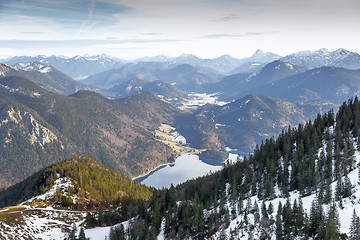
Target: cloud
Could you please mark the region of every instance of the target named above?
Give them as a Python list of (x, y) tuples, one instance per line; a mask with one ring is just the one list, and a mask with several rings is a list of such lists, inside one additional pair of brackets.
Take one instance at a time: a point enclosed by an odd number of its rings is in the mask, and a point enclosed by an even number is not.
[(150, 36), (155, 36), (164, 35), (161, 33), (154, 33), (156, 32), (152, 33), (151, 32), (149, 33), (141, 33), (141, 35)]
[(153, 43), (172, 42), (176, 42), (181, 40), (171, 39), (150, 39), (152, 40), (144, 39), (134, 39), (112, 40), (106, 40), (86, 39), (81, 40), (0, 40), (0, 48), (66, 48), (87, 47), (103, 45), (118, 45), (125, 44), (148, 43)]
[(206, 38), (210, 39), (219, 38), (232, 38), (252, 36), (267, 35), (280, 33), (277, 31), (273, 31), (271, 32), (250, 32), (235, 34), (212, 34), (200, 36), (199, 38)]
[(47, 32), (38, 32), (32, 31), (28, 31), (26, 32), (21, 32), (24, 34), (37, 35), (41, 35), (50, 34)]
[(79, 37), (81, 33), (91, 30), (96, 24), (98, 22), (92, 22), (93, 20), (94, 15), (94, 11), (96, 4), (96, 0), (91, 0), (90, 4), (90, 8), (88, 13), (88, 17), (84, 23), (82, 25), (78, 31), (75, 35), (75, 37)]
[(102, 0), (75, 0), (77, 1), (69, 0), (56, 1), (50, 0), (29, 0), (25, 1), (17, 0), (5, 1), (0, 4), (0, 15), (6, 16), (10, 16), (14, 14), (26, 16), (32, 16), (45, 17), (61, 23), (68, 22), (79, 22), (86, 23), (93, 20), (102, 21), (109, 23), (114, 20), (114, 15), (120, 13), (131, 10), (131, 8), (125, 5), (119, 4), (115, 2), (105, 2)]
[(242, 19), (243, 17), (239, 15), (235, 14), (229, 14), (227, 15), (222, 17), (218, 19), (215, 19), (215, 21), (220, 22), (232, 21)]

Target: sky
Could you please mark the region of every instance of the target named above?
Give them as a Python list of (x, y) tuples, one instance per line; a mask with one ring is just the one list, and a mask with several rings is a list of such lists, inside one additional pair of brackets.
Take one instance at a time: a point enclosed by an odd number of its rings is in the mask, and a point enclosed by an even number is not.
[(63, 0), (59, 1), (49, 0), (0, 0), (0, 58), (23, 55), (61, 55), (65, 56), (106, 54), (123, 59), (134, 59), (139, 57), (160, 55), (177, 56), (184, 54), (193, 54), (203, 58), (214, 58), (226, 54), (239, 58), (251, 56), (257, 49), (276, 53), (283, 56), (294, 52), (324, 48), (332, 50), (343, 48), (353, 51), (360, 51), (360, 0), (354, 0), (161, 0)]

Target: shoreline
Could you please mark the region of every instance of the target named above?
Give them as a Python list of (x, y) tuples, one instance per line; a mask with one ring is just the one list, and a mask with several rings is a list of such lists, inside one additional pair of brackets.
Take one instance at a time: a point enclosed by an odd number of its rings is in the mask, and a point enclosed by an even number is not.
[[(198, 153), (198, 151), (197, 151), (193, 153), (191, 152), (182, 152), (181, 154), (177, 155), (174, 162), (168, 163), (164, 163), (159, 165), (155, 168), (151, 170), (146, 173), (139, 175), (133, 178), (132, 177), (132, 181), (139, 183), (140, 183), (152, 174), (157, 171), (168, 166), (174, 165), (176, 163), (176, 159), (182, 155), (195, 155), (199, 156)], [(205, 161), (207, 160), (201, 160), (199, 157), (199, 160), (207, 164), (214, 166), (219, 166), (227, 163), (230, 159), (230, 157), (228, 157), (228, 158), (221, 162), (218, 162), (222, 164), (212, 164), (208, 162)]]
[[(164, 163), (159, 165), (155, 168), (151, 170), (146, 173), (140, 175), (133, 178), (132, 177), (132, 181), (134, 181), (138, 183), (139, 183), (144, 180), (153, 173), (158, 170), (163, 168), (167, 166), (174, 165), (176, 161), (176, 159), (174, 162), (170, 163)], [(176, 158), (180, 156), (180, 155), (176, 157)]]

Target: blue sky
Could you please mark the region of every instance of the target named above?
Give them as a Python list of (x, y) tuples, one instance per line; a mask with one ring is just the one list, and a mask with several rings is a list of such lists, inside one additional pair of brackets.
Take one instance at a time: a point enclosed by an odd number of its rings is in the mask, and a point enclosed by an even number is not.
[(210, 0), (66, 0), (59, 1), (46, 0), (0, 0), (0, 57), (19, 55), (64, 55), (68, 56), (106, 53), (120, 58), (129, 59), (145, 56), (165, 55), (177, 56), (183, 53), (192, 54), (205, 58), (211, 58), (226, 54), (236, 57), (244, 57), (249, 56), (258, 49), (274, 52), (283, 55), (302, 50), (316, 50), (320, 48), (359, 50), (360, 34), (360, 1), (356, 0)]

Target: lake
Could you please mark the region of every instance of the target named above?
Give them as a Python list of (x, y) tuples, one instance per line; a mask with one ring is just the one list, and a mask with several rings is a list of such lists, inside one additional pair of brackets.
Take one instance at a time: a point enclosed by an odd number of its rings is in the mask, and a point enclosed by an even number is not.
[(208, 173), (217, 171), (221, 169), (223, 165), (212, 165), (205, 163), (200, 160), (198, 155), (188, 154), (183, 154), (176, 158), (175, 164), (165, 166), (148, 175), (146, 178), (142, 178), (141, 183), (150, 186), (154, 187), (158, 189), (165, 188), (169, 188), (173, 184), (174, 186), (190, 179), (193, 179), (202, 176), (207, 175)]

